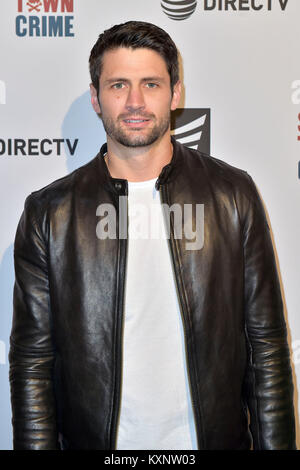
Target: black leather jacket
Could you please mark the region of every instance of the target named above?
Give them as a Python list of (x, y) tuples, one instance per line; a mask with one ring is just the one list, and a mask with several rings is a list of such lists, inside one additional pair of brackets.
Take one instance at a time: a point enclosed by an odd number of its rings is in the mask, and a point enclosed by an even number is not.
[[(118, 212), (119, 195), (127, 195), (127, 181), (110, 177), (103, 156), (106, 149), (104, 145), (99, 154), (87, 164), (28, 197), (18, 227), (15, 242), (15, 271), (14, 310), (10, 352), (10, 375), (15, 449), (114, 449), (118, 424), (122, 377), (122, 331), (127, 242), (126, 238), (100, 240), (96, 235), (97, 208), (100, 203), (112, 203)], [(185, 250), (185, 238), (176, 239), (171, 229), (170, 246), (183, 322), (191, 392), (199, 449), (250, 449), (252, 439), (254, 449), (295, 449), (295, 440), (292, 378), (281, 294), (268, 225), (255, 185), (248, 174), (221, 161), (182, 146), (173, 140), (174, 151), (171, 163), (164, 167), (157, 181), (162, 202), (169, 204), (204, 204), (204, 246), (199, 250)], [(248, 424), (248, 409), (250, 418), (250, 430)]]

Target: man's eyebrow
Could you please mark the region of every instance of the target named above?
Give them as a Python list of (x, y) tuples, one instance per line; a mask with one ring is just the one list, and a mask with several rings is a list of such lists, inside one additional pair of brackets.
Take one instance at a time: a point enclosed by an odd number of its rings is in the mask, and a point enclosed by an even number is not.
[(111, 78), (104, 81), (104, 84), (109, 84), (117, 82), (128, 82), (129, 80), (125, 78), (119, 77), (114, 77), (116, 78)]
[[(123, 82), (127, 83), (131, 81), (127, 78), (121, 77), (117, 77), (113, 78), (110, 78), (104, 81), (104, 85), (108, 85), (113, 83), (122, 82)], [(165, 78), (164, 77), (156, 76), (152, 76), (150, 77), (145, 77), (140, 80), (142, 82), (164, 82), (165, 80)]]
[(146, 82), (157, 81), (164, 82), (165, 80), (165, 78), (164, 77), (156, 76), (152, 76), (150, 77), (146, 77), (141, 80), (141, 81)]

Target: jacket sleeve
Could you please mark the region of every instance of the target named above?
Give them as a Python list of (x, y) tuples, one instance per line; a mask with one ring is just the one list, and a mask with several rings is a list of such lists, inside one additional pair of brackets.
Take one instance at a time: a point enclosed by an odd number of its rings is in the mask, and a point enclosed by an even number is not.
[(262, 203), (251, 177), (247, 175), (250, 180), (250, 195), (248, 199), (245, 217), (243, 237), (244, 245), (244, 303), (246, 334), (248, 346), (248, 365), (246, 377), (246, 386), (248, 405), (250, 416), (250, 429), (252, 434), (254, 450), (291, 450), (296, 449), (293, 398), (293, 386), (286, 326), (283, 311), (283, 304), (273, 248), (268, 224)]
[(39, 450), (58, 449), (57, 438), (55, 404), (53, 386), (53, 369), (55, 357), (55, 351), (52, 343), (49, 286), (47, 267), (47, 247), (42, 232), (37, 222), (37, 212), (34, 207), (32, 194), (26, 199), (24, 210), (17, 229), (14, 247), (15, 275), (13, 316), (9, 355), (13, 434), (13, 441), (14, 449)]

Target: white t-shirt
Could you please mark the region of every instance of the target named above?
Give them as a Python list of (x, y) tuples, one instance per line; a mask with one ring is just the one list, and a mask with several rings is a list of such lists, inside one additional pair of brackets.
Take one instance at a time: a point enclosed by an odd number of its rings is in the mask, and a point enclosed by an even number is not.
[(191, 450), (197, 449), (193, 412), (190, 399), (189, 383), (186, 368), (185, 347), (182, 321), (177, 296), (167, 237), (165, 229), (159, 193), (154, 187), (156, 179), (129, 184), (128, 199), (128, 252), (126, 278), (123, 341), (123, 352), (121, 404), (117, 438), (117, 449), (132, 449)]

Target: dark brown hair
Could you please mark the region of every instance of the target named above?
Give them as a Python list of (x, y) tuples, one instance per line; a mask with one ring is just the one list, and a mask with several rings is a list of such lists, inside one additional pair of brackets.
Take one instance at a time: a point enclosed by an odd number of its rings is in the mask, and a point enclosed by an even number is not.
[(156, 51), (165, 61), (170, 78), (171, 87), (171, 91), (179, 79), (178, 51), (175, 44), (168, 34), (161, 28), (153, 24), (140, 21), (130, 21), (125, 23), (114, 26), (100, 34), (98, 39), (91, 51), (89, 61), (90, 74), (93, 86), (99, 93), (99, 78), (101, 74), (102, 62), (103, 54), (107, 51), (115, 49), (119, 47), (125, 47), (134, 49), (141, 48), (147, 48)]

